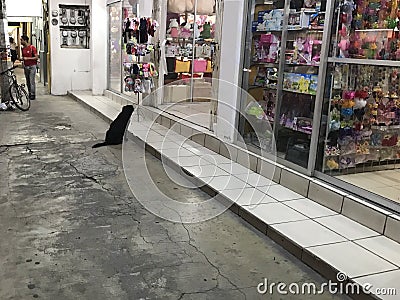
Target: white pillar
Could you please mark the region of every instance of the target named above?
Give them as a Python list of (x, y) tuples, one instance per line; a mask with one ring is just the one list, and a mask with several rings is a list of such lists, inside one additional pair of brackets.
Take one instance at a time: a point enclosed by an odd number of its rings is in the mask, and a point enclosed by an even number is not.
[(246, 1), (240, 0), (225, 0), (224, 3), (223, 15), (222, 36), (220, 43), (221, 47), (220, 70), (220, 79), (223, 80), (219, 85), (218, 94), (218, 112), (216, 133), (219, 138), (227, 142), (234, 142), (236, 126), (236, 109), (240, 109), (239, 92), (239, 88), (234, 88), (242, 85), (239, 81), (241, 54), (241, 50), (243, 46), (242, 34), (246, 27), (244, 23), (244, 6)]
[(108, 51), (108, 16), (106, 4), (106, 1), (102, 0), (92, 0), (91, 25), (91, 46), (92, 84), (92, 91), (93, 95), (102, 95), (107, 86), (107, 67), (108, 61), (107, 57)]

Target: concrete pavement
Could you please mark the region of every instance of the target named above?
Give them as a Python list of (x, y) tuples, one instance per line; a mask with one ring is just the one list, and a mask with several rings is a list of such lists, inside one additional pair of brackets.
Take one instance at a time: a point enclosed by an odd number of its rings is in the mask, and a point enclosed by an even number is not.
[[(90, 147), (97, 141), (103, 139), (108, 124), (67, 97), (39, 95), (29, 112), (0, 112), (0, 121), (0, 299), (255, 299), (345, 299), (345, 296), (319, 295), (278, 295), (259, 295), (256, 287), (265, 277), (271, 282), (323, 283), (327, 281), (230, 211), (210, 221), (191, 225), (175, 224), (158, 218), (145, 210), (132, 195), (124, 177), (121, 160), (121, 147), (107, 147), (94, 150)], [(201, 191), (185, 189), (171, 182), (163, 171), (161, 162), (149, 155), (146, 159), (152, 174), (157, 174), (155, 179), (159, 188), (180, 201), (201, 201), (210, 197)]]

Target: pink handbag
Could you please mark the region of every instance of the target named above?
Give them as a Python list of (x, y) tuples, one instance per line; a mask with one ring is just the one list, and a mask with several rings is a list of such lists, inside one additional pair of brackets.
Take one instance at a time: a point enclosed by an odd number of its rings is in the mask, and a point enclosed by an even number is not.
[(206, 72), (207, 68), (207, 60), (201, 59), (195, 59), (193, 62), (193, 69), (194, 73), (202, 73)]

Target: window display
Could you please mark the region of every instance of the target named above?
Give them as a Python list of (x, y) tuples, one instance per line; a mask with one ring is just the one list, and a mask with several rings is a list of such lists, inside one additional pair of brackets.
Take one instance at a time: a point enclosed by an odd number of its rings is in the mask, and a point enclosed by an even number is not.
[(137, 11), (130, 5), (127, 4), (123, 6), (123, 15), (122, 46), (123, 81), (123, 93), (130, 95), (137, 95), (139, 104), (139, 94), (150, 94), (155, 87), (154, 78), (158, 76), (158, 73), (153, 62), (154, 58), (155, 47), (152, 41), (158, 26), (157, 21), (153, 20), (149, 17), (141, 17), (137, 16)]
[(342, 58), (369, 59), (388, 60), (400, 60), (400, 53), (399, 32), (398, 23), (399, 9), (397, 1), (357, 1), (347, 0), (340, 3), (340, 13), (338, 16), (337, 30), (338, 36), (338, 43), (333, 49), (333, 55)]
[[(398, 18), (400, 11), (397, 1), (356, 1), (342, 0), (334, 3), (337, 8), (334, 13), (328, 70), (325, 82), (325, 92), (317, 162), (317, 169), (325, 173), (369, 191), (398, 202), (398, 191), (393, 192), (395, 181), (399, 179), (397, 172), (388, 174), (386, 170), (394, 170), (399, 167), (400, 157), (400, 92), (399, 88), (400, 78), (400, 66), (398, 62), (400, 55), (399, 23)], [(384, 178), (394, 179), (392, 187), (384, 185), (363, 184), (362, 177), (373, 176), (378, 184)]]
[[(289, 16), (284, 16), (284, 2), (273, 2), (269, 4), (263, 1), (253, 0), (250, 4), (253, 13), (250, 17), (251, 29), (248, 35), (251, 56), (246, 56), (245, 69), (250, 70), (244, 80), (244, 86), (252, 97), (256, 100), (264, 113), (262, 119), (272, 124), (274, 128), (277, 155), (281, 158), (294, 163), (304, 168), (308, 168), (308, 161), (318, 83), (319, 68), (324, 28), (326, 2), (314, 1), (290, 1)], [(253, 129), (247, 121), (242, 121), (241, 130), (244, 134), (247, 143), (266, 150), (266, 143), (260, 143), (260, 139), (264, 140), (263, 136), (256, 136)], [(248, 114), (247, 103), (242, 103), (245, 108), (245, 113)], [(272, 133), (264, 132), (268, 136)]]
[(398, 135), (400, 131), (400, 120), (399, 81), (398, 76), (400, 69), (395, 67), (388, 67), (364, 65), (348, 65), (338, 64), (332, 68), (332, 84), (330, 105), (328, 118), (325, 151), (325, 161), (324, 170), (341, 170), (354, 167), (368, 162), (372, 164), (400, 158)]
[[(164, 77), (164, 83), (172, 86), (166, 89), (182, 89), (181, 85), (186, 85), (185, 91), (190, 90), (185, 94), (188, 101), (209, 101), (212, 97), (212, 88), (211, 79), (213, 75), (216, 59), (217, 44), (215, 35), (216, 31), (216, 13), (214, 9), (215, 4), (215, 0), (188, 0), (185, 5), (175, 1), (171, 0), (168, 4), (166, 45), (165, 46), (167, 73)], [(178, 101), (166, 96), (163, 103)], [(196, 12), (193, 11), (196, 6)]]

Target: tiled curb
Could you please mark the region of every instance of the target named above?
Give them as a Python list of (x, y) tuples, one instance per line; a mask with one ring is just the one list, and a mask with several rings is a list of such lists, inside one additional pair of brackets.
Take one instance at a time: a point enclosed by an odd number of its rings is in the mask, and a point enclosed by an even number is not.
[[(276, 182), (293, 190), (299, 194), (321, 204), (335, 212), (346, 216), (376, 231), (377, 232), (368, 235), (372, 237), (387, 232), (394, 236), (399, 232), (396, 228), (400, 221), (398, 217), (380, 209), (374, 209), (369, 203), (366, 207), (362, 201), (331, 188), (325, 184), (287, 169), (281, 166), (277, 166), (277, 171), (273, 169), (269, 161), (249, 153), (257, 163), (250, 166), (252, 170)], [(282, 233), (273, 223), (269, 224), (251, 213), (247, 208), (234, 203), (230, 209), (257, 229), (275, 241), (299, 259), (320, 273), (328, 279), (337, 282), (336, 275), (340, 270), (324, 259), (314, 252), (327, 245), (307, 247)], [(210, 133), (197, 128), (193, 129), (189, 125), (181, 124), (174, 126), (178, 120), (164, 116), (160, 117), (155, 109), (143, 109), (142, 113), (149, 117), (153, 117), (161, 126), (170, 127), (179, 134), (196, 134), (190, 139), (209, 149), (226, 157), (229, 152), (223, 147), (221, 142)], [(207, 184), (203, 184), (201, 189), (212, 196), (217, 195), (218, 199), (228, 206), (233, 203), (229, 198), (224, 196)], [(231, 147), (234, 151), (233, 160), (246, 167), (246, 162), (239, 157), (248, 153), (233, 144), (225, 147)], [(168, 160), (168, 165), (172, 167), (179, 172), (190, 173), (173, 160)], [(157, 158), (161, 159), (162, 155), (156, 148), (146, 144), (146, 150)], [(391, 264), (386, 260), (382, 259), (383, 264), (388, 267), (383, 271), (400, 271), (398, 266)], [(349, 238), (342, 242), (352, 248), (363, 249), (354, 243), (357, 241)], [(364, 295), (350, 295), (355, 299), (380, 299), (372, 295), (362, 294)], [(110, 122), (111, 118), (100, 111), (90, 109)], [(319, 220), (308, 218), (304, 216), (305, 222), (308, 220), (316, 226), (321, 226), (313, 221)], [(347, 280), (355, 284), (360, 276), (356, 276)], [(91, 107), (78, 97), (74, 95), (75, 99), (89, 107)], [(199, 178), (193, 176), (192, 178), (196, 183), (203, 182)], [(141, 140), (136, 134), (130, 133), (131, 137)], [(321, 200), (322, 196), (328, 199)]]
[[(234, 153), (232, 160), (267, 178), (271, 179), (275, 182), (292, 190), (307, 198), (348, 217), (400, 243), (400, 217), (391, 212), (378, 207), (362, 199), (353, 196), (339, 189), (328, 185), (320, 180), (306, 176), (235, 145), (223, 142), (216, 138), (213, 133), (198, 126), (197, 127), (187, 121), (186, 124), (179, 119), (169, 115), (158, 116), (160, 112), (157, 109), (149, 107), (143, 107), (147, 112), (148, 116), (156, 118), (156, 122), (167, 128), (171, 128), (178, 133), (191, 138), (195, 142), (219, 154), (229, 158), (229, 153)], [(106, 90), (105, 95), (114, 101), (123, 105), (130, 102), (126, 97)], [(177, 122), (183, 122), (178, 125)]]

